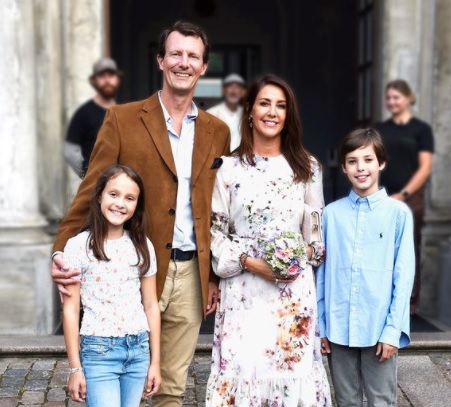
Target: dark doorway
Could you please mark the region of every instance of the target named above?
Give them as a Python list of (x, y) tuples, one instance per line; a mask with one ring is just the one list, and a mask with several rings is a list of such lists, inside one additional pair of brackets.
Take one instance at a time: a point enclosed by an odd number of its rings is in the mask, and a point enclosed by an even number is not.
[[(250, 0), (245, 2), (237, 0), (184, 1), (178, 0), (167, 0), (163, 2), (150, 2), (146, 0), (110, 0), (111, 53), (125, 73), (119, 98), (122, 102), (145, 98), (160, 87), (160, 76), (155, 60), (156, 44), (160, 32), (178, 19), (186, 19), (199, 24), (206, 29), (212, 43), (212, 64), (206, 78), (218, 78), (232, 71), (237, 71), (248, 80), (260, 73), (271, 72), (285, 77), (293, 87), (298, 97), (304, 128), (304, 138), (306, 146), (324, 165), (324, 190), (327, 203), (348, 191), (347, 181), (341, 176), (336, 160), (336, 148), (340, 139), (357, 124), (358, 38), (359, 3), (354, 0), (324, 0), (320, 2), (304, 2), (287, 0), (273, 1)], [(199, 103), (207, 108), (212, 102), (205, 98)]]

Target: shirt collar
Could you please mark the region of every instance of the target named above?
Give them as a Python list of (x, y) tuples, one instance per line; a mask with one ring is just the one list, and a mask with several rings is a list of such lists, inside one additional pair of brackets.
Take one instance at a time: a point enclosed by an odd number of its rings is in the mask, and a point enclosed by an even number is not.
[(385, 188), (380, 188), (377, 192), (369, 196), (365, 197), (361, 197), (355, 193), (356, 192), (352, 189), (349, 195), (349, 198), (351, 202), (351, 205), (353, 209), (359, 204), (362, 202), (367, 202), (371, 210), (375, 209), (382, 201), (384, 199), (388, 196), (386, 191)]
[[(161, 89), (158, 93), (158, 95), (159, 101), (163, 111), (165, 122), (168, 124), (172, 124), (172, 119), (169, 113), (163, 103), (161, 97)], [(198, 109), (194, 102), (192, 100), (191, 105), (191, 112), (186, 115), (185, 120), (189, 121), (190, 122), (196, 119), (198, 115)]]

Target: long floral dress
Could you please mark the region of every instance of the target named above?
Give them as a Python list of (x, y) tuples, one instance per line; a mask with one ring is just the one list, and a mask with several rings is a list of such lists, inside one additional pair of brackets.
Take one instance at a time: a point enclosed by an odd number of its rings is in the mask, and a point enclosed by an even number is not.
[(231, 406), (244, 407), (304, 407), (331, 406), (330, 391), (320, 351), (320, 338), (316, 328), (317, 322), (316, 298), (313, 271), (309, 265), (291, 285), (275, 284), (251, 273), (242, 271), (239, 264), (239, 256), (244, 252), (254, 257), (264, 257), (265, 247), (269, 239), (277, 232), (288, 231), (300, 233), (305, 203), (320, 210), (323, 206), (322, 177), (320, 167), (312, 157), (313, 178), (307, 184), (294, 182), (293, 173), (284, 155), (271, 158), (256, 157), (256, 166), (241, 163), (239, 157), (223, 157), (223, 164), (218, 171), (212, 201), (212, 249), (214, 271), (220, 278), (220, 303), (216, 314), (212, 360), (212, 368), (207, 387), (206, 406), (213, 407)]

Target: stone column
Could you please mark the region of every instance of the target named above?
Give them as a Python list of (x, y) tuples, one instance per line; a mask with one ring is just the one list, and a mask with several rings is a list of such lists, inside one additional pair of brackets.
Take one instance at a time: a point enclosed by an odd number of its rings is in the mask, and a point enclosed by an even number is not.
[(2, 31), (0, 38), (0, 48), (2, 52), (0, 63), (0, 133), (1, 137), (0, 164), (0, 305), (0, 334), (23, 333), (46, 334), (51, 333), (53, 324), (52, 299), (53, 287), (50, 281), (49, 270), (49, 257), (51, 248), (48, 237), (44, 231), (46, 223), (39, 210), (39, 199), (37, 171), (36, 109), (35, 100), (35, 72), (33, 18), (33, 10), (28, 0), (0, 0), (0, 24)]
[(67, 180), (63, 155), (64, 128), (63, 123), (64, 108), (63, 104), (62, 61), (63, 63), (61, 32), (61, 6), (60, 1), (34, 0), (34, 5), (36, 72), (36, 87), (38, 151), (39, 194), (41, 211), (54, 231), (58, 222), (62, 217), (66, 209), (65, 196), (65, 188)]
[[(426, 59), (433, 43), (430, 22), (428, 18), (434, 10), (435, 0), (400, 0), (394, 1), (384, 0), (379, 15), (380, 20), (379, 24), (381, 31), (379, 35), (379, 44), (381, 48), (379, 52), (379, 61), (375, 62), (379, 64), (380, 77), (376, 83), (378, 87), (384, 88), (385, 84), (391, 80), (401, 78), (408, 81), (420, 102), (413, 108), (414, 114), (418, 115), (426, 120), (430, 120), (430, 113), (422, 102), (424, 89), (430, 89), (432, 74), (432, 62), (428, 67)], [(376, 103), (377, 120), (389, 118), (389, 114), (385, 108), (385, 95), (378, 88), (375, 93), (380, 96)], [(424, 108), (425, 112), (419, 110), (419, 106)]]
[[(451, 190), (450, 186), (451, 162), (451, 100), (449, 94), (451, 87), (451, 27), (449, 23), (451, 16), (451, 2), (447, 0), (436, 0), (435, 25), (435, 43), (433, 48), (434, 52), (435, 71), (433, 77), (433, 95), (432, 123), (436, 143), (433, 172), (431, 179), (428, 200), (426, 223), (423, 235), (424, 253), (424, 277), (422, 281), (424, 289), (424, 293), (430, 300), (425, 311), (432, 316), (437, 316), (440, 301), (446, 301), (446, 298), (439, 298), (439, 288), (443, 281), (450, 281), (449, 277), (441, 276), (441, 273), (450, 273), (449, 265), (440, 261), (441, 251), (441, 243), (449, 239), (451, 235)], [(448, 310), (448, 316), (440, 315), (446, 321), (451, 319), (451, 310)], [(446, 295), (449, 297), (450, 286)]]
[[(414, 114), (432, 125), (435, 134), (436, 146), (433, 174), (428, 187), (426, 225), (423, 231), (422, 258), (422, 282), (420, 304), (420, 313), (432, 317), (436, 317), (438, 308), (439, 260), (439, 245), (443, 239), (451, 234), (451, 191), (449, 187), (449, 170), (451, 166), (451, 142), (448, 136), (451, 129), (451, 121), (449, 115), (451, 104), (447, 91), (451, 85), (451, 75), (449, 71), (451, 67), (451, 30), (448, 26), (448, 19), (451, 15), (451, 3), (447, 0), (421, 0), (399, 1), (384, 0), (380, 15), (381, 23), (380, 43), (381, 49), (379, 65), (380, 74), (376, 85), (383, 88), (388, 81), (398, 78), (406, 79), (412, 87), (417, 97), (417, 103), (413, 108)], [(376, 109), (377, 120), (388, 118), (388, 113), (384, 107), (384, 92), (379, 92)]]
[[(101, 57), (109, 54), (105, 49), (106, 37), (103, 11), (105, 6), (104, 0), (62, 0), (62, 17), (64, 63), (65, 80), (64, 87), (64, 116), (67, 124), (76, 109), (83, 103), (94, 96), (95, 92), (87, 80), (92, 72), (92, 64)], [(80, 183), (78, 176), (67, 166), (69, 179), (68, 192), (68, 199), (70, 203)]]

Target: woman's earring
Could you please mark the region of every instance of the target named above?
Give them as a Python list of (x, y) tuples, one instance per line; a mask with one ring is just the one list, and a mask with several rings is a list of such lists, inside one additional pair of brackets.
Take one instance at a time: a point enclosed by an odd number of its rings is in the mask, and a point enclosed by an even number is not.
[(249, 127), (252, 128), (253, 126), (253, 120), (252, 116), (249, 116), (249, 120), (248, 118), (249, 122)]

